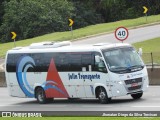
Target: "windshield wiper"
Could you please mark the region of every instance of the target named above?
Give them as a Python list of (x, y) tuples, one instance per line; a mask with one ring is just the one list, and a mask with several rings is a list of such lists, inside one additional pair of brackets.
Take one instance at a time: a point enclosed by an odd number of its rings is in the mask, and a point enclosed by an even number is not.
[(116, 68), (111, 68), (113, 72), (114, 71), (118, 71), (123, 70), (123, 71), (128, 69), (126, 68), (128, 67), (114, 67)]
[(143, 68), (145, 66), (141, 65), (133, 65), (135, 66), (131, 66), (126, 69), (128, 69), (139, 68)]
[(143, 69), (145, 67), (142, 65), (133, 65), (135, 66), (131, 66), (127, 68), (129, 71), (137, 71)]
[(113, 72), (114, 71), (131, 71), (135, 69), (138, 70), (136, 69), (141, 69), (145, 66), (141, 65), (133, 65), (135, 66), (125, 67), (121, 67), (111, 68)]
[(120, 73), (122, 74), (123, 73), (128, 73), (141, 70), (145, 67), (142, 65), (133, 65), (135, 66), (125, 67), (117, 67), (109, 69), (113, 72)]

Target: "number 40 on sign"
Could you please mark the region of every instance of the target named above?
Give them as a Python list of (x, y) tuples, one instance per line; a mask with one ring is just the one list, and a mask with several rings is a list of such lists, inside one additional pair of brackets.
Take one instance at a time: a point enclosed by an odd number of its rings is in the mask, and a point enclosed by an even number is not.
[(118, 27), (115, 31), (115, 36), (117, 40), (122, 41), (122, 42), (128, 38), (129, 33), (127, 28), (123, 27)]

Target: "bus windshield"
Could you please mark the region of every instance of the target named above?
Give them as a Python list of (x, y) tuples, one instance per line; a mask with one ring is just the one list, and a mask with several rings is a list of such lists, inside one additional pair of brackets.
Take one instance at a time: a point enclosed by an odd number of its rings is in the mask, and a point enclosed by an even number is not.
[(116, 48), (107, 50), (103, 50), (103, 52), (105, 59), (110, 71), (112, 72), (121, 73), (128, 73), (130, 72), (142, 70), (144, 68), (144, 64), (137, 52), (136, 52), (134, 48), (130, 47), (126, 47), (122, 48)]

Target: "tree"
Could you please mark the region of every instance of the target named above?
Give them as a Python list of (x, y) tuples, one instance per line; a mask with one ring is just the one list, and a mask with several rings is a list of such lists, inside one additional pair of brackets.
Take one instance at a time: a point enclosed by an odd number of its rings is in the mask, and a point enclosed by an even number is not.
[(1, 0), (0, 3), (0, 9), (1, 7), (0, 14), (0, 26), (2, 24), (2, 20), (4, 13), (4, 5), (3, 4), (5, 0)]
[(125, 19), (129, 19), (144, 16), (143, 11), (143, 6), (146, 6), (149, 10), (147, 14), (150, 15), (155, 15), (160, 13), (160, 0), (0, 0), (0, 7), (1, 8), (0, 15), (0, 38), (1, 42), (11, 41), (10, 31), (15, 31), (18, 35), (17, 39), (24, 39), (58, 31), (64, 31), (68, 30), (68, 19), (71, 18), (74, 20), (74, 29), (80, 28), (86, 26), (104, 22), (111, 22)]
[(63, 31), (68, 29), (68, 18), (69, 18), (73, 15), (72, 12), (74, 8), (73, 9), (72, 3), (69, 2), (65, 0), (39, 0), (12, 0), (8, 2), (5, 2), (5, 13), (3, 19), (3, 23), (1, 26), (0, 33), (2, 36), (1, 38), (2, 42), (9, 41), (10, 41), (10, 32), (14, 30), (17, 34), (18, 39), (24, 39), (33, 37), (57, 31)]
[(88, 0), (89, 1), (85, 0), (72, 0), (74, 7), (74, 12), (73, 10), (74, 14), (73, 19), (75, 20), (74, 27), (74, 28), (78, 28), (86, 26), (100, 23), (104, 22), (104, 20), (102, 18), (101, 14), (96, 12), (96, 9), (94, 9), (92, 2)]

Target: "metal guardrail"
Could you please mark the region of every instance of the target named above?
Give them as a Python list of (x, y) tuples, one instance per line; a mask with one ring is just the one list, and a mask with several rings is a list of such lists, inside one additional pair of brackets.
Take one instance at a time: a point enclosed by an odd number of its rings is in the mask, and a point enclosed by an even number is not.
[(158, 67), (159, 69), (160, 65), (160, 52), (151, 52), (149, 53), (144, 53), (142, 54), (142, 58), (147, 67), (151, 68), (154, 69), (152, 68), (157, 68)]

